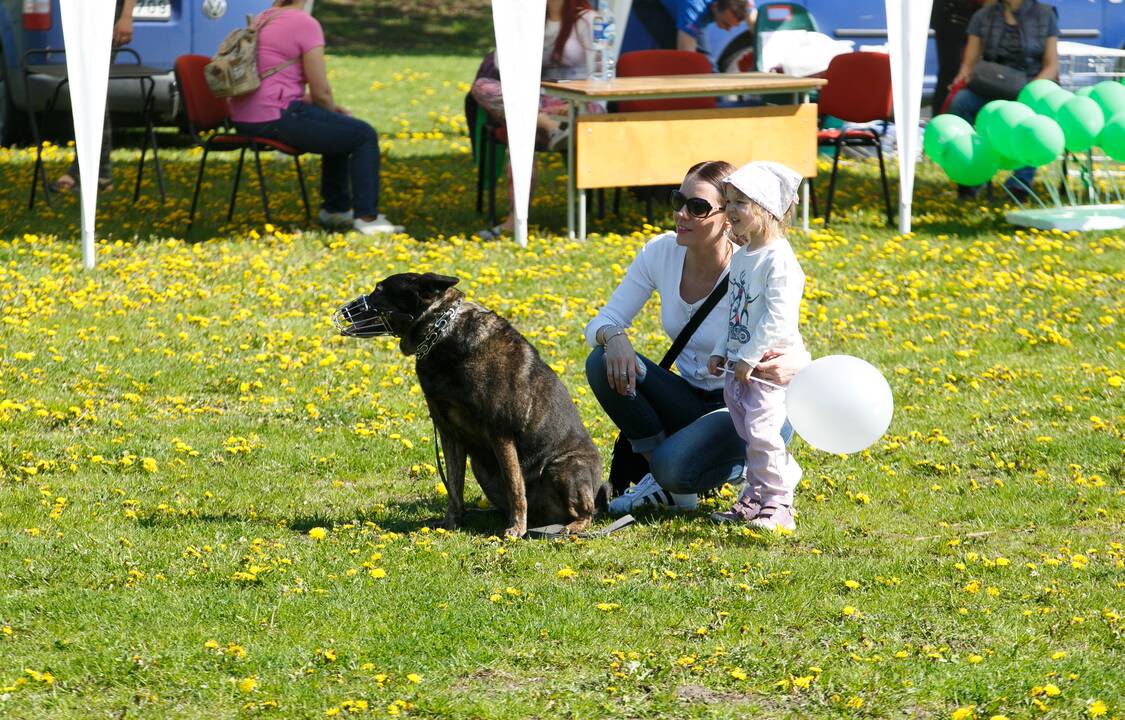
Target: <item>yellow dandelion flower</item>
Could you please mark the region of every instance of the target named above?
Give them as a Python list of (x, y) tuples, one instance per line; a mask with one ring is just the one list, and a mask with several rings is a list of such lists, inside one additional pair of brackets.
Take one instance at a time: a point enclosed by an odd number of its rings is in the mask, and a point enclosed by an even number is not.
[(258, 681), (252, 676), (241, 679), (237, 684), (239, 691), (243, 693), (251, 693), (258, 687)]
[(961, 707), (951, 713), (951, 720), (973, 720), (976, 716), (975, 711), (975, 706), (970, 705), (970, 706)]
[(311, 539), (318, 541), (325, 539), (327, 536), (327, 532), (326, 528), (320, 527), (315, 527), (310, 529), (308, 534)]
[(1106, 714), (1108, 710), (1107, 704), (1100, 700), (1094, 700), (1087, 708), (1086, 712), (1088, 717), (1095, 718), (1100, 717)]

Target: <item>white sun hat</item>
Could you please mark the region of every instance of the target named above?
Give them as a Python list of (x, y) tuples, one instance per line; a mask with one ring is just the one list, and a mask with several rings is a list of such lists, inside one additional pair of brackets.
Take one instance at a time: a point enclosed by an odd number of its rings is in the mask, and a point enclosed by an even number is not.
[(780, 221), (793, 204), (797, 202), (797, 192), (802, 178), (799, 174), (783, 164), (770, 161), (755, 161), (743, 166), (723, 180), (737, 189)]

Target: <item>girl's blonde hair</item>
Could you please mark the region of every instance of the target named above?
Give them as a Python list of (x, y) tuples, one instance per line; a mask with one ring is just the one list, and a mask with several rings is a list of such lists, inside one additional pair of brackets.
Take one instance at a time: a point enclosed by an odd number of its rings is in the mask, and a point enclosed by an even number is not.
[(725, 190), (744, 200), (751, 206), (755, 225), (754, 229), (761, 237), (770, 238), (784, 237), (792, 225), (796, 206), (796, 202), (792, 203), (780, 220), (732, 184), (724, 183)]

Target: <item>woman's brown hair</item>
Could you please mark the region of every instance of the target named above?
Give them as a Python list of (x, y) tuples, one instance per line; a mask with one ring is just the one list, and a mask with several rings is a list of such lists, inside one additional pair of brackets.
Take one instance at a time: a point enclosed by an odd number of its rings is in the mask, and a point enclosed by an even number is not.
[(723, 195), (723, 181), (737, 169), (731, 163), (721, 161), (704, 161), (692, 166), (685, 175), (685, 180), (690, 179), (702, 180), (714, 186), (721, 196)]

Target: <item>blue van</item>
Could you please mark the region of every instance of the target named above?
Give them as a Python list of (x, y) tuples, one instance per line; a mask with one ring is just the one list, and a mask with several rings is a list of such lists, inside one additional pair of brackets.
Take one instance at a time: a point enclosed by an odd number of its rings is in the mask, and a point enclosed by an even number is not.
[[(1116, 49), (1125, 49), (1125, 0), (1039, 0), (1057, 8), (1060, 28), (1060, 40), (1070, 41)], [(885, 0), (803, 0), (802, 4), (811, 12), (821, 32), (835, 39), (854, 41), (856, 50), (865, 45), (880, 45), (886, 42)], [(724, 31), (711, 24), (708, 31), (708, 40), (720, 67), (724, 67), (722, 57), (727, 48), (749, 47), (744, 38), (740, 41), (738, 37), (746, 32), (744, 27)], [(935, 45), (931, 38), (927, 51), (924, 91), (926, 95), (932, 94), (936, 81), (937, 65)], [(769, 0), (758, 0), (758, 6), (765, 4)]]
[[(259, 13), (271, 4), (270, 0), (231, 0), (206, 2), (210, 15), (204, 13), (205, 0), (136, 0), (134, 15), (134, 37), (129, 47), (135, 49), (146, 65), (168, 69), (167, 75), (159, 77), (155, 91), (157, 113), (163, 118), (172, 120), (179, 112), (172, 70), (176, 57), (185, 54), (213, 55), (221, 40), (233, 29), (245, 23), (246, 15)], [(25, 126), (29, 90), (37, 108), (41, 108), (54, 84), (46, 79), (32, 77), (30, 83), (25, 83), (20, 63), (24, 53), (33, 48), (64, 48), (59, 0), (0, 0), (0, 145), (9, 144)], [(110, 107), (116, 112), (136, 112), (140, 107), (139, 83), (120, 81), (110, 84)], [(55, 55), (48, 62), (65, 62), (63, 55)], [(68, 108), (65, 98), (59, 103), (60, 109)], [(42, 63), (42, 59), (36, 58), (31, 62)]]

